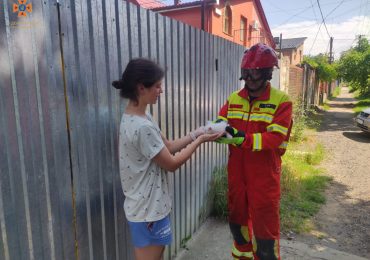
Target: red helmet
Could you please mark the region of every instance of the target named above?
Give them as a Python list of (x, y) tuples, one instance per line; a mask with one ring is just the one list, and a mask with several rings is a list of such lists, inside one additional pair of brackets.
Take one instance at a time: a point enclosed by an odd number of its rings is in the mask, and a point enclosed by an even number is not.
[(252, 46), (244, 55), (241, 64), (241, 69), (253, 69), (272, 68), (275, 66), (279, 67), (278, 66), (278, 59), (274, 50), (270, 47), (262, 43), (258, 43), (258, 44)]

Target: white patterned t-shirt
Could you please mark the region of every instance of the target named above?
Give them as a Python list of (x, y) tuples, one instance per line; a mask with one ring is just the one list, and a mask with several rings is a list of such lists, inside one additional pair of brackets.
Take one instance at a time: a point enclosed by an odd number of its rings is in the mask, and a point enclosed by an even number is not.
[(126, 114), (124, 113), (121, 120), (119, 142), (119, 155), (120, 175), (122, 187), (125, 196), (124, 207), (126, 218), (132, 222), (147, 222), (156, 221), (161, 219), (168, 215), (171, 209), (171, 199), (169, 193), (167, 175), (159, 166), (152, 161), (152, 158), (158, 154), (163, 149), (164, 145), (158, 125), (155, 123), (150, 114), (147, 114), (146, 118), (139, 116)]

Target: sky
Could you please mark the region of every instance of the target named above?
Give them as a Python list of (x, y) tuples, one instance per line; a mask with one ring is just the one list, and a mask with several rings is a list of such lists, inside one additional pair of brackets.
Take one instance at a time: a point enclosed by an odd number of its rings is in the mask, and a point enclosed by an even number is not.
[[(333, 48), (334, 58), (338, 59), (342, 51), (348, 50), (352, 46), (356, 44), (356, 36), (362, 35), (370, 40), (370, 0), (275, 0), (260, 0), (261, 2), (272, 33), (274, 37), (278, 37), (282, 33), (282, 38), (290, 38), (307, 37), (304, 43), (304, 55), (316, 55), (320, 53), (329, 53), (329, 43), (330, 37), (333, 37)], [(325, 26), (322, 22), (324, 16)], [(321, 8), (320, 13), (319, 4)]]

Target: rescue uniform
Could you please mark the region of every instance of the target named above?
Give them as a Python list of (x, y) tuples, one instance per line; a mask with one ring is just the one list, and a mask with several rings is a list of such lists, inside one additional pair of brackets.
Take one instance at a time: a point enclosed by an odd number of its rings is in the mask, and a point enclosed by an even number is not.
[[(280, 189), (281, 157), (285, 151), (290, 132), (292, 119), (292, 103), (284, 92), (271, 87), (267, 82), (267, 88), (260, 97), (250, 100), (247, 88), (233, 92), (219, 112), (219, 118), (227, 121), (229, 125), (245, 133), (245, 141), (239, 146), (229, 145), (228, 174), (228, 203), (230, 227), (233, 234), (233, 227), (240, 225), (241, 232), (247, 244), (239, 244), (235, 240), (232, 254), (237, 259), (249, 259), (253, 258), (252, 249), (256, 258), (257, 246), (269, 248), (266, 250), (274, 250), (273, 255), (279, 260), (279, 235), (280, 231), (279, 220)], [(254, 236), (252, 241), (252, 230)]]

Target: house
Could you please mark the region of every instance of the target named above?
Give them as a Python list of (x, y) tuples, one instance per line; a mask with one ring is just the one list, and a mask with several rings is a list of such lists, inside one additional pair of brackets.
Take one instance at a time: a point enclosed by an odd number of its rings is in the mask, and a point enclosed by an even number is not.
[[(302, 37), (300, 38), (299, 38), (282, 39), (281, 44), (281, 52), (283, 56), (288, 58), (290, 63), (290, 65), (297, 65), (302, 63), (303, 59), (303, 55), (304, 41), (308, 38), (306, 37)], [(277, 44), (276, 49), (278, 51), (280, 51), (280, 44)]]
[(172, 18), (215, 35), (219, 36), (238, 44), (248, 47), (259, 42), (263, 42), (275, 49), (275, 44), (266, 18), (261, 4), (260, 0), (210, 0), (187, 2), (182, 3), (178, 0), (175, 0), (174, 4), (165, 6), (156, 0), (128, 0), (153, 11)]
[(128, 1), (134, 4), (142, 7), (146, 9), (151, 9), (161, 7), (167, 6), (166, 5), (158, 0), (130, 0)]

